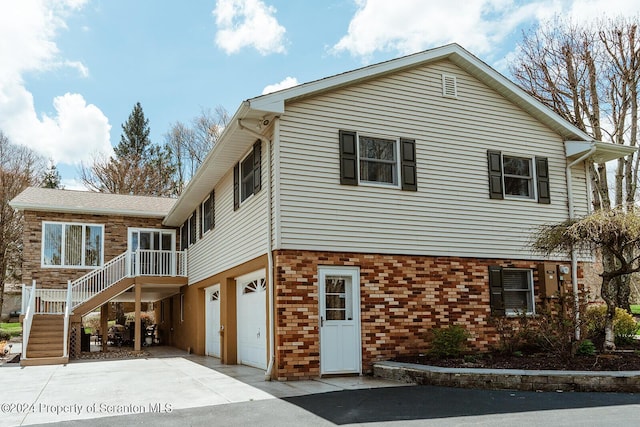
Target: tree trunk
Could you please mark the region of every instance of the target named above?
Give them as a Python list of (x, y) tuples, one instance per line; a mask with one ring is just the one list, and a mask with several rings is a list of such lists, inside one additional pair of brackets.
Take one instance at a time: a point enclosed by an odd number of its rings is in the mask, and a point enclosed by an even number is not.
[[(613, 324), (616, 306), (616, 284), (614, 279), (603, 272), (602, 278), (603, 276), (601, 295), (607, 306), (605, 322), (605, 338), (603, 348), (604, 352), (610, 352), (615, 350), (615, 338)], [(603, 255), (603, 262), (606, 257)]]
[(605, 339), (603, 349), (606, 352), (615, 350), (615, 338), (613, 328), (613, 321), (615, 314), (615, 310), (618, 299), (618, 277), (606, 273), (616, 270), (616, 258), (606, 246), (602, 251), (602, 259), (603, 265), (602, 282), (601, 295), (607, 306), (605, 325)]
[(631, 275), (624, 275), (612, 279), (615, 283), (617, 290), (616, 301), (616, 305), (630, 313), (631, 312), (630, 303), (630, 299), (631, 289), (630, 285), (631, 279)]

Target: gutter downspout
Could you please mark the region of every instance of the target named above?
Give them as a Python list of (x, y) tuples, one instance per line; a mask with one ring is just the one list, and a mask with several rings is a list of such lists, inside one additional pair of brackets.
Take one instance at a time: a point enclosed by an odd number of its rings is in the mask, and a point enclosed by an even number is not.
[[(579, 325), (580, 315), (579, 311), (580, 305), (577, 280), (577, 271), (578, 267), (577, 262), (577, 255), (575, 249), (572, 248), (571, 253), (571, 269), (572, 291), (574, 295), (574, 308), (576, 325), (575, 328), (575, 339), (580, 341), (580, 330)], [(584, 161), (596, 151), (595, 145), (592, 145), (589, 151), (567, 165), (566, 170), (566, 177), (567, 187), (569, 219), (575, 219), (575, 215), (573, 198), (572, 177), (571, 168), (577, 164)]]
[[(268, 295), (269, 299), (269, 345), (270, 353), (268, 365), (263, 379), (270, 382), (275, 358), (275, 336), (274, 338), (275, 327), (274, 282), (273, 265), (272, 224), (273, 220), (272, 215), (272, 188), (271, 163), (272, 141), (252, 129), (245, 127), (242, 123), (242, 119), (238, 119), (238, 125), (240, 129), (256, 137), (262, 142), (266, 144), (267, 150), (267, 175), (268, 179), (267, 194), (267, 245), (268, 267), (267, 276), (268, 274), (269, 291)], [(279, 126), (278, 117), (274, 117), (274, 134), (278, 132)]]

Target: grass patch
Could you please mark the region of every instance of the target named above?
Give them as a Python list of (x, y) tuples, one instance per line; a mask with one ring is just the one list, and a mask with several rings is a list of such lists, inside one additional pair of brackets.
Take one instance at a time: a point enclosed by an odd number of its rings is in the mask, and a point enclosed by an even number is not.
[(22, 334), (22, 325), (18, 322), (14, 323), (0, 323), (0, 332), (4, 332), (8, 334), (12, 337), (18, 336)]
[(632, 315), (633, 314), (640, 315), (640, 305), (632, 305), (630, 306), (631, 310)]

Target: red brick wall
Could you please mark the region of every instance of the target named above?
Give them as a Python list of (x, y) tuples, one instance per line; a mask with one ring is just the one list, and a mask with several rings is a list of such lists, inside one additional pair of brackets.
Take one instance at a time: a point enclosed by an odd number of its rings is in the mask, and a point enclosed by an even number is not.
[(41, 268), (42, 221), (87, 223), (104, 225), (104, 259), (105, 263), (127, 250), (128, 241), (128, 227), (153, 228), (162, 228), (162, 219), (118, 216), (91, 215), (27, 211), (23, 213), (25, 218), (23, 237), (24, 246), (22, 270), (22, 282), (29, 285), (35, 278), (38, 287), (49, 288), (66, 288), (68, 280), (74, 280), (89, 272), (89, 269), (50, 268)]
[(295, 251), (275, 251), (276, 356), (276, 377), (281, 380), (317, 377), (320, 371), (318, 318), (318, 266), (360, 266), (361, 330), (363, 373), (371, 372), (373, 362), (416, 353), (427, 349), (426, 333), (432, 328), (456, 324), (464, 325), (473, 336), (469, 344), (478, 350), (486, 350), (497, 341), (496, 329), (490, 325), (488, 265), (533, 269), (536, 299), (539, 304), (537, 280), (537, 261), (462, 258)]

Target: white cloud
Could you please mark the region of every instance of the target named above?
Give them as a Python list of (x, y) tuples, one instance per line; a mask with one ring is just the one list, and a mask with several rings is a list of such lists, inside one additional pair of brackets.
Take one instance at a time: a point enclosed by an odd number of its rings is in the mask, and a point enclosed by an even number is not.
[(527, 22), (535, 23), (551, 18), (556, 14), (573, 17), (577, 21), (586, 21), (604, 16), (614, 17), (620, 15), (627, 16), (637, 14), (640, 10), (640, 3), (626, 0), (545, 0), (518, 2), (511, 0), (443, 0), (437, 1), (403, 0), (401, 8), (396, 2), (385, 0), (355, 0), (358, 8), (349, 25), (348, 32), (332, 48), (333, 53), (346, 52), (366, 59), (377, 51), (395, 51), (401, 54), (408, 54), (432, 47), (455, 42), (475, 53), (487, 53), (513, 35), (513, 31)]
[(262, 90), (262, 95), (274, 92), (296, 86), (299, 84), (298, 80), (294, 77), (287, 77), (280, 82), (275, 84), (268, 85)]
[(262, 55), (285, 52), (285, 36), (286, 29), (280, 25), (274, 16), (276, 9), (272, 6), (268, 6), (261, 0), (218, 0), (213, 11), (218, 29), (215, 40), (217, 45), (228, 54), (238, 53), (243, 47), (253, 47)]
[(97, 151), (112, 152), (109, 137), (110, 126), (106, 117), (95, 105), (88, 104), (81, 95), (68, 93), (54, 98), (52, 102), (56, 114), (52, 116), (36, 112), (33, 97), (26, 87), (22, 76), (27, 72), (42, 72), (61, 67), (69, 67), (78, 70), (80, 77), (87, 77), (89, 72), (86, 66), (80, 62), (62, 58), (55, 41), (56, 34), (67, 27), (65, 21), (69, 14), (83, 6), (87, 0), (22, 0), (18, 2), (0, 2), (0, 88), (0, 127), (12, 142), (27, 146), (47, 157), (51, 157), (57, 162), (75, 164), (88, 159)]

